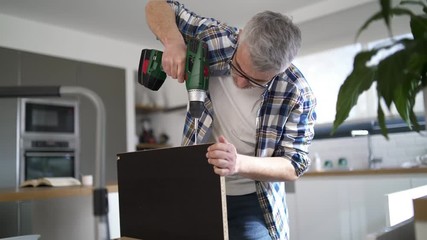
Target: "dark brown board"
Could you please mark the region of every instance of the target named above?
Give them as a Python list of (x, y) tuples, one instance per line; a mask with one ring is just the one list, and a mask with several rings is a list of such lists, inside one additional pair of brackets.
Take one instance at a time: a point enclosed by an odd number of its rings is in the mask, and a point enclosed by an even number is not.
[(150, 240), (180, 239), (191, 240), (219, 240), (224, 239), (224, 226), (222, 206), (220, 177), (214, 173), (211, 165), (207, 163), (206, 155), (208, 144), (140, 151), (118, 154), (118, 183), (121, 236)]

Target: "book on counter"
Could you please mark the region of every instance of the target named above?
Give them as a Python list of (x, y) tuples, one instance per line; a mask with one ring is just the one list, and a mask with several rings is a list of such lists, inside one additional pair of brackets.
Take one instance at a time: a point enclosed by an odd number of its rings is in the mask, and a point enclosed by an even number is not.
[(55, 187), (76, 186), (80, 186), (81, 182), (75, 178), (71, 177), (44, 177), (44, 178), (25, 180), (21, 185), (21, 187), (34, 187), (45, 186)]

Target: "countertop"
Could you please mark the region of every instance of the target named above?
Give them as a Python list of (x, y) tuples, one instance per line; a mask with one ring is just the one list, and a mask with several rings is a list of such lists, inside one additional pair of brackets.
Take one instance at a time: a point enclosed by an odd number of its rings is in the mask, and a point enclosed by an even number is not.
[[(65, 197), (80, 196), (91, 195), (93, 191), (93, 187), (81, 186), (73, 186), (69, 187), (37, 187), (15, 188), (10, 188), (0, 189), (0, 202), (12, 201), (35, 200), (47, 199), (59, 197)], [(118, 192), (118, 186), (113, 184), (111, 185), (107, 185), (108, 192)]]
[(303, 177), (311, 177), (332, 176), (346, 176), (369, 175), (374, 175), (397, 174), (427, 174), (427, 167), (405, 168), (399, 167), (394, 168), (390, 168), (368, 169), (335, 169), (316, 171), (310, 171), (304, 174)]
[[(17, 188), (12, 188), (0, 189), (0, 202), (30, 200), (36, 200), (53, 198), (58, 197), (66, 197), (92, 195), (93, 187), (77, 186), (72, 187), (39, 187)], [(341, 176), (351, 176), (374, 175), (401, 174), (427, 174), (427, 167), (419, 167), (417, 168), (391, 168), (369, 169), (335, 169), (319, 171), (310, 171), (304, 174), (302, 178), (311, 177)], [(108, 184), (107, 187), (108, 192), (118, 192), (118, 188), (117, 184)]]

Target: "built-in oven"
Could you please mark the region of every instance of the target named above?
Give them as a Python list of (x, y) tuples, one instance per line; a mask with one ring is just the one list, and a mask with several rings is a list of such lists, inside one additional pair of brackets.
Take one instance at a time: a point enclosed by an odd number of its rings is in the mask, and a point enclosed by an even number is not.
[(79, 142), (78, 103), (76, 99), (61, 99), (57, 98), (37, 99), (20, 99), (20, 143), (19, 178), (21, 183), (26, 180), (47, 177), (78, 177), (80, 140)]
[(70, 139), (51, 139), (47, 140), (37, 139), (24, 139), (22, 154), (21, 172), (22, 180), (35, 179), (45, 177), (76, 177), (76, 169), (78, 169), (76, 158), (76, 143)]

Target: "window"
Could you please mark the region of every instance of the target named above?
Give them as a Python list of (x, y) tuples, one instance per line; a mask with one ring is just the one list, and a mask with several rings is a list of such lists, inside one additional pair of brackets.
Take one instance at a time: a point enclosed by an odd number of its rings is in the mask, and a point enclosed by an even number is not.
[[(351, 72), (353, 68), (353, 61), (356, 54), (364, 47), (360, 44), (353, 44), (346, 46), (337, 48), (296, 58), (293, 63), (300, 69), (306, 78), (315, 94), (318, 102), (317, 109), (317, 114), (318, 118), (317, 123), (331, 123), (335, 118), (335, 110), (338, 93), (340, 87), (346, 78)], [(374, 85), (369, 90), (360, 95), (357, 105), (353, 107), (348, 119), (357, 119), (376, 118), (377, 114), (377, 98)], [(423, 93), (417, 95), (414, 111), (424, 113), (423, 98)], [(392, 41), (389, 39), (385, 39), (373, 42), (366, 45), (368, 49), (379, 44), (384, 44)], [(389, 116), (399, 115), (393, 106), (390, 112), (385, 114)], [(391, 51), (384, 51), (379, 57), (383, 57), (391, 53)], [(403, 35), (396, 38), (408, 37), (408, 35)], [(394, 49), (392, 51), (396, 51), (399, 49)], [(377, 57), (374, 61), (378, 61)]]

